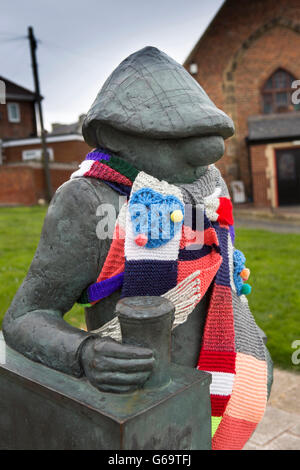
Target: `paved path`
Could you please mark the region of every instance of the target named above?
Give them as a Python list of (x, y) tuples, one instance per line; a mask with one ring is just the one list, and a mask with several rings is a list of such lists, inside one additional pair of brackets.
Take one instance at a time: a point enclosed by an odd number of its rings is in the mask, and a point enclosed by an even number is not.
[(268, 219), (264, 220), (257, 218), (256, 219), (252, 218), (248, 218), (237, 216), (239, 217), (235, 217), (235, 227), (242, 227), (247, 228), (260, 229), (280, 233), (300, 233), (300, 223), (285, 220), (285, 221), (280, 220)]
[(271, 394), (265, 415), (263, 419), (243, 450), (300, 450), (300, 374), (274, 369), (274, 381)]

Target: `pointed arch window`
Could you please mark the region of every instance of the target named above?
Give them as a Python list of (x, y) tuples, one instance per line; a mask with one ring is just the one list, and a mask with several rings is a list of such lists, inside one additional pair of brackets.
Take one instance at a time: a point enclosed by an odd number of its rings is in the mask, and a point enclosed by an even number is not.
[(277, 69), (265, 83), (262, 91), (263, 113), (266, 114), (292, 111), (297, 109), (297, 106), (293, 105), (291, 100), (291, 96), (294, 91), (292, 88), (292, 84), (295, 79), (293, 75), (283, 69)]

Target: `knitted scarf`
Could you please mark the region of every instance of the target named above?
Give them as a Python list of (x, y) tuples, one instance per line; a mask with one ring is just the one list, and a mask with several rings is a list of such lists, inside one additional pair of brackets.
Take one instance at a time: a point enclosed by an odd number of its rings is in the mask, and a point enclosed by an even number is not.
[[(243, 282), (248, 278), (249, 272), (245, 266), (245, 256), (239, 251), (234, 249), (234, 234), (231, 202), (227, 188), (217, 168), (211, 164), (203, 176), (194, 183), (178, 186), (166, 183), (137, 170), (120, 158), (100, 149), (89, 153), (78, 170), (70, 178), (87, 177), (100, 179), (122, 195), (127, 195), (128, 201), (122, 206), (116, 223), (112, 242), (106, 259), (96, 282), (89, 286), (78, 301), (83, 305), (91, 306), (122, 287), (121, 296), (152, 295), (165, 297), (172, 301), (175, 307), (175, 319), (173, 328), (184, 322), (212, 284), (212, 288), (197, 369), (211, 373), (212, 449), (242, 449), (264, 414), (267, 400), (267, 373), (266, 350), (257, 326), (249, 308), (245, 294), (249, 293), (251, 287)], [(117, 318), (102, 327), (102, 334), (121, 339)]]

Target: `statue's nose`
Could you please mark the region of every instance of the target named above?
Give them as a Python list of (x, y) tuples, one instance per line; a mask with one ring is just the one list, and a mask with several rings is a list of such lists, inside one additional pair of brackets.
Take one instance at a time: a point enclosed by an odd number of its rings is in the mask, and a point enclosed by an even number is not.
[(193, 167), (204, 166), (215, 162), (220, 159), (223, 155), (225, 150), (224, 138), (220, 135), (209, 135), (203, 136), (199, 136), (186, 138), (179, 141), (177, 145), (178, 151), (184, 161)]
[(226, 139), (234, 135), (235, 129), (234, 124), (232, 120), (228, 115), (218, 108), (212, 103), (212, 106), (205, 106), (199, 110), (199, 127), (198, 134), (203, 136), (208, 135), (216, 135), (221, 136)]

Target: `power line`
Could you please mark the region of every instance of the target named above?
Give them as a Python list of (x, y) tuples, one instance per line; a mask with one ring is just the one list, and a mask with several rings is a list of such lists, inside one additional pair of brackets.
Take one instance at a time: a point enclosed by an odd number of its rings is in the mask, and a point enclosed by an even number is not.
[(2, 34), (7, 35), (18, 36), (18, 34), (14, 32), (8, 31), (0, 31), (0, 35), (4, 35)]
[(28, 38), (25, 36), (19, 36), (17, 37), (10, 38), (6, 38), (4, 39), (0, 38), (0, 45), (4, 44), (18, 41), (23, 40)]
[(21, 42), (23, 43), (18, 43), (18, 47), (14, 47), (14, 59), (12, 67), (10, 67), (10, 71), (9, 73), (12, 77), (13, 80), (16, 80), (16, 76), (21, 78), (22, 68), (24, 71), (24, 67), (26, 67), (29, 71), (30, 67), (30, 63), (27, 50), (28, 44)]
[[(93, 56), (85, 53), (81, 51), (71, 50), (55, 43), (51, 41), (38, 39), (36, 37), (36, 44), (43, 46), (47, 49), (55, 48), (60, 50), (65, 53), (78, 57), (85, 60), (90, 60), (99, 62), (99, 56)], [(28, 36), (21, 36), (11, 32), (0, 31), (0, 35), (12, 36), (13, 37), (0, 38), (0, 46), (9, 43), (24, 40), (24, 38), (27, 42)]]

